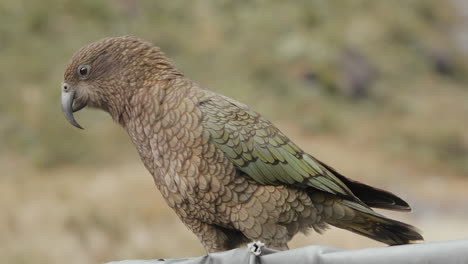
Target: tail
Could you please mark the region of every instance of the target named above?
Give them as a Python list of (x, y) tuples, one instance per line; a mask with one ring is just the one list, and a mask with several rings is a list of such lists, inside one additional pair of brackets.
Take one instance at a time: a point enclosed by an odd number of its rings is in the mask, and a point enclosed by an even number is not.
[(339, 173), (333, 168), (319, 161), (321, 164), (329, 170), (343, 182), (360, 200), (370, 207), (386, 209), (390, 210), (403, 211), (411, 211), (411, 208), (407, 202), (390, 192), (377, 188), (368, 185), (348, 178)]
[(377, 208), (399, 211), (411, 211), (411, 208), (408, 203), (392, 193), (375, 187), (370, 186), (360, 182), (349, 179), (341, 175), (337, 176), (344, 182), (353, 193), (355, 195), (363, 202), (370, 207)]
[(346, 218), (349, 220), (339, 219), (335, 219), (327, 221), (332, 225), (362, 235), (389, 245), (397, 245), (408, 244), (423, 240), (423, 238), (419, 231), (416, 227), (394, 220), (385, 217), (361, 205), (351, 201), (341, 200), (340, 204), (352, 210), (352, 217)]

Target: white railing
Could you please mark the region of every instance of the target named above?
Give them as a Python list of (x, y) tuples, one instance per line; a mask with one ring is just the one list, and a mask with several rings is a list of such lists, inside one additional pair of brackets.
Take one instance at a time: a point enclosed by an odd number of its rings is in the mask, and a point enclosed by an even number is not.
[(321, 246), (310, 246), (302, 248), (285, 251), (277, 251), (266, 248), (262, 248), (260, 252), (254, 252), (259, 244), (250, 244), (248, 248), (241, 248), (223, 252), (215, 253), (200, 257), (180, 259), (150, 260), (126, 260), (107, 263), (108, 264), (209, 264), (258, 264), (294, 264), (298, 263), (319, 264), (404, 264), (408, 263), (415, 264), (468, 264), (468, 240), (454, 240), (456, 241), (435, 242), (377, 248), (370, 248), (358, 250), (344, 250)]

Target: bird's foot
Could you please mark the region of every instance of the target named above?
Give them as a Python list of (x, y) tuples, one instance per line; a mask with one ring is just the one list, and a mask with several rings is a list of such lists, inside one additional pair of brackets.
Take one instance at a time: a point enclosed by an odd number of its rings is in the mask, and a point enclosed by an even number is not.
[(265, 244), (260, 241), (255, 241), (253, 242), (248, 244), (247, 246), (250, 252), (251, 252), (256, 256), (257, 256), (261, 255), (262, 251), (262, 247), (263, 249), (265, 246)]

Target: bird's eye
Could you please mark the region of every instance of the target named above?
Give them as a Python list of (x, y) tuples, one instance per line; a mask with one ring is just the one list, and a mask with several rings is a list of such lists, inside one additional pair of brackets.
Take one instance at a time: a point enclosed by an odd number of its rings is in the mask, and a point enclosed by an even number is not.
[(78, 67), (78, 73), (81, 78), (86, 78), (89, 74), (90, 70), (90, 66), (88, 65), (82, 65)]

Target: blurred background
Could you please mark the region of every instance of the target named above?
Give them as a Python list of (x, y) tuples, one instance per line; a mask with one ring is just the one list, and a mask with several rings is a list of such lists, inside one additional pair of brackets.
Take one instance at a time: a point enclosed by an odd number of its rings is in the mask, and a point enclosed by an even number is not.
[[(0, 263), (99, 263), (118, 259), (187, 257), (205, 254), (199, 242), (166, 205), (124, 131), (115, 124), (107, 114), (91, 110), (82, 111), (75, 116), (86, 129), (81, 131), (71, 126), (63, 117), (59, 106), (60, 88), (64, 69), (73, 53), (81, 46), (107, 36), (136, 35), (160, 46), (184, 73), (202, 85), (248, 104), (274, 122), (292, 139), (306, 150), (350, 177), (397, 193), (414, 207), (412, 214), (382, 212), (387, 215), (422, 228), (427, 242), (467, 238), (468, 192), (468, 3), (463, 0), (366, 1), (362, 0), (236, 1), (215, 1), (49, 0), (36, 1), (2, 0), (0, 6)], [(351, 233), (332, 228), (324, 235), (298, 235), (290, 242), (293, 248), (314, 244), (351, 249), (384, 245)]]

